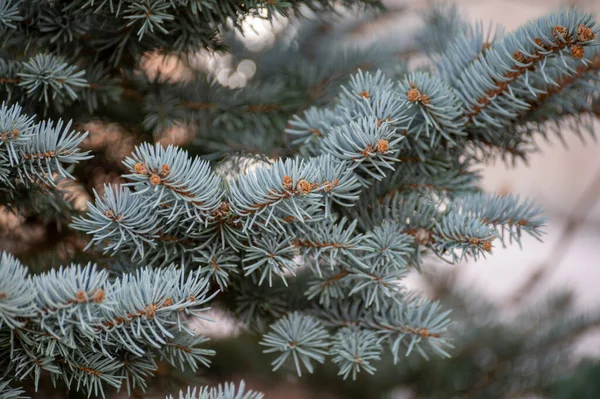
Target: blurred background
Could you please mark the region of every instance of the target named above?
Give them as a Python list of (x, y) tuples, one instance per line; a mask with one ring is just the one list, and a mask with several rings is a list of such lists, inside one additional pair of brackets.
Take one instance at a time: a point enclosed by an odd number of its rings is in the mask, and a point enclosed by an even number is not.
[[(563, 132), (564, 140), (540, 141), (539, 153), (532, 155), (528, 164), (518, 160), (514, 165), (497, 160), (481, 166), (485, 191), (516, 194), (531, 198), (542, 205), (548, 220), (543, 243), (524, 236), (522, 249), (516, 244), (506, 248), (497, 247), (486, 260), (453, 266), (433, 263), (421, 274), (413, 273), (406, 282), (410, 288), (443, 301), (456, 310), (456, 349), (451, 360), (423, 360), (414, 355), (396, 366), (382, 363), (376, 376), (360, 376), (359, 382), (344, 382), (335, 376), (336, 371), (328, 366), (319, 367), (314, 375), (299, 379), (291, 372), (270, 373), (269, 361), (255, 344), (246, 344), (243, 327), (214, 315), (219, 324), (200, 323), (197, 328), (215, 339), (212, 344), (218, 353), (208, 375), (173, 375), (171, 370), (162, 370), (148, 394), (135, 393), (135, 397), (164, 398), (165, 393), (190, 383), (202, 383), (244, 379), (250, 386), (266, 393), (266, 398), (453, 398), (527, 398), (546, 397), (569, 398), (600, 398), (600, 246), (600, 145), (588, 137), (585, 142), (574, 134)], [(364, 47), (393, 44), (399, 53), (411, 54), (413, 34), (423, 27), (422, 13), (429, 8), (429, 2), (418, 0), (387, 0), (388, 13), (359, 21), (340, 38), (340, 47), (350, 42)], [(467, 19), (503, 25), (508, 32), (529, 20), (566, 5), (575, 6), (600, 16), (600, 0), (455, 0)], [(119, 164), (139, 140), (118, 126), (91, 123), (85, 127), (91, 134), (85, 145), (101, 154), (103, 165)], [(0, 245), (16, 253), (27, 253), (31, 247), (48, 241), (47, 232), (6, 213), (0, 213)], [(232, 67), (232, 56), (198, 54), (197, 59), (221, 84), (232, 88), (243, 87), (256, 72), (257, 64), (250, 60), (237, 61)], [(277, 35), (289, 28), (287, 21), (277, 19), (269, 23), (258, 19), (247, 21), (246, 34), (237, 38), (247, 51), (261, 51), (273, 44)], [(165, 61), (149, 56), (146, 68), (150, 73), (161, 73), (183, 80), (188, 78), (176, 59)], [(149, 140), (185, 145), (193, 141), (193, 135), (184, 128), (170, 127)], [(118, 168), (107, 168), (99, 164), (94, 166), (90, 186), (100, 190), (103, 183), (119, 181)], [(89, 189), (73, 188), (77, 207), (84, 209), (89, 198)], [(408, 57), (410, 68), (426, 64), (427, 57)], [(66, 252), (85, 246), (74, 238), (63, 247)], [(567, 316), (582, 315), (567, 322)]]

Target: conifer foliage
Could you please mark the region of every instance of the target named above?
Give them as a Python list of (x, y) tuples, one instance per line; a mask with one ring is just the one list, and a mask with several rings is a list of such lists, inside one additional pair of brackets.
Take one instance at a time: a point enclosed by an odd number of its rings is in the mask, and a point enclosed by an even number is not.
[[(336, 11), (334, 2), (322, 0), (283, 1), (191, 0), (0, 0), (0, 96), (0, 204), (11, 212), (63, 224), (87, 237), (86, 255), (99, 263), (76, 263), (35, 273), (6, 251), (0, 259), (0, 397), (21, 398), (20, 382), (49, 376), (58, 385), (93, 396), (104, 396), (107, 389), (143, 390), (160, 361), (182, 369), (209, 367), (214, 351), (205, 347), (206, 338), (194, 331), (193, 320), (206, 317), (207, 307), (221, 307), (245, 325), (272, 359), (273, 370), (289, 367), (300, 375), (313, 372), (319, 363), (333, 362), (343, 379), (376, 373), (379, 358), (390, 353), (396, 363), (415, 352), (422, 356), (452, 356), (450, 309), (406, 291), (401, 282), (412, 267), (421, 270), (425, 256), (453, 263), (489, 255), (497, 247), (521, 240), (524, 234), (541, 239), (544, 220), (540, 207), (525, 198), (481, 192), (477, 165), (498, 156), (511, 163), (536, 150), (536, 139), (567, 125), (583, 135), (600, 112), (598, 27), (589, 14), (570, 8), (539, 18), (512, 32), (487, 34), (481, 26), (466, 23), (453, 8), (434, 8), (426, 17), (426, 27), (414, 40), (430, 58), (429, 66), (412, 72), (390, 62), (393, 53), (361, 51), (331, 54), (336, 61), (302, 59), (295, 47), (276, 44), (255, 57), (260, 70), (240, 89), (225, 88), (198, 69), (194, 77), (180, 82), (146, 72), (142, 61), (151, 53), (188, 59), (197, 51), (240, 51), (226, 30), (239, 30), (247, 16), (275, 17)], [(83, 213), (75, 212), (66, 188), (84, 178), (82, 168), (94, 155), (82, 147), (87, 134), (77, 131), (93, 118), (118, 123), (147, 139), (177, 125), (200, 130), (188, 149), (141, 141), (124, 161), (123, 184), (103, 186)], [(262, 394), (247, 390), (243, 383), (180, 391), (180, 398), (259, 398)], [(314, 32), (308, 21), (295, 40), (306, 46)], [(378, 2), (344, 0), (341, 6), (379, 6)], [(238, 147), (251, 138), (261, 156)], [(284, 67), (272, 70), (276, 53)]]

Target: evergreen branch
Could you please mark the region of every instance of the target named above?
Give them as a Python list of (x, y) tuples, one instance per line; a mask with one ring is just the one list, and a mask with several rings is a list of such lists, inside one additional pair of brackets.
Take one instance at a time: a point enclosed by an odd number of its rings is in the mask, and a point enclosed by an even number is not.
[(158, 235), (160, 227), (158, 216), (154, 213), (148, 213), (146, 209), (147, 199), (133, 194), (128, 188), (122, 187), (114, 189), (110, 186), (105, 186), (102, 199), (95, 191), (96, 200), (94, 204), (88, 202), (88, 210), (87, 217), (78, 217), (73, 220), (72, 228), (93, 235), (88, 247), (94, 244), (99, 245), (107, 252), (115, 252), (122, 249), (133, 251), (133, 256), (139, 255), (143, 257), (147, 247), (155, 245), (153, 241)]
[(269, 286), (273, 286), (273, 275), (278, 276), (286, 286), (287, 282), (285, 275), (286, 272), (295, 275), (295, 270), (298, 266), (293, 258), (294, 254), (290, 238), (285, 238), (280, 235), (274, 236), (263, 236), (258, 239), (253, 241), (250, 246), (246, 251), (246, 255), (243, 259), (243, 268), (246, 276), (258, 271), (260, 272), (260, 278), (257, 285), (261, 285), (268, 277)]
[(559, 94), (586, 76), (587, 73), (600, 70), (600, 55), (597, 55), (592, 58), (590, 62), (586, 64), (578, 66), (575, 70), (575, 74), (562, 76), (557, 80), (556, 85), (551, 86), (543, 93), (538, 96), (536, 100), (530, 102), (530, 108), (532, 112), (534, 112), (547, 101), (552, 97)]
[[(55, 380), (60, 378), (70, 387), (76, 383), (75, 389), (104, 396), (104, 384), (119, 388), (126, 379), (128, 386), (145, 386), (144, 380), (155, 368), (151, 349), (156, 348), (170, 361), (188, 365), (195, 370), (198, 362), (207, 365), (206, 356), (213, 352), (196, 347), (206, 338), (188, 336), (191, 332), (185, 325), (183, 314), (198, 315), (202, 305), (212, 299), (208, 294), (208, 284), (196, 273), (186, 274), (181, 268), (169, 267), (156, 270), (145, 268), (109, 281), (106, 271), (99, 271), (91, 264), (86, 266), (74, 265), (28, 278), (25, 268), (11, 256), (4, 253), (0, 259), (0, 275), (6, 276), (2, 280), (0, 303), (0, 319), (12, 338), (6, 341), (0, 339), (0, 350), (8, 352), (11, 366), (7, 371), (8, 375), (22, 379), (34, 373), (37, 388), (41, 370), (47, 370)], [(14, 310), (20, 309), (20, 317), (14, 317)], [(81, 345), (84, 341), (89, 345), (87, 352)]]
[(3, 253), (0, 262), (3, 268), (0, 268), (0, 329), (5, 325), (11, 328), (17, 328), (24, 324), (23, 318), (32, 317), (35, 313), (35, 307), (32, 301), (35, 297), (33, 288), (30, 280), (26, 278), (27, 272), (14, 257), (7, 253)]
[[(515, 112), (523, 110), (525, 106), (509, 88), (522, 77), (537, 68), (536, 73), (543, 73), (546, 61), (555, 57), (564, 58), (564, 50), (569, 50), (572, 57), (581, 59), (585, 52), (584, 47), (592, 44), (595, 38), (594, 23), (588, 14), (571, 10), (553, 14), (526, 25), (515, 32), (492, 45), (471, 67), (464, 71), (460, 79), (460, 91), (464, 101), (469, 122), (477, 126), (502, 126), (498, 119), (502, 117), (515, 118)], [(474, 83), (473, 76), (486, 77), (479, 82)]]
[[(221, 202), (223, 194), (220, 179), (211, 169), (208, 163), (197, 158), (191, 160), (186, 152), (178, 148), (169, 146), (165, 149), (159, 143), (154, 146), (145, 143), (137, 147), (134, 154), (123, 161), (131, 173), (123, 176), (134, 181), (126, 184), (135, 188), (136, 195), (145, 195), (149, 201), (156, 201), (169, 215), (169, 221), (174, 220), (184, 211), (190, 218), (193, 211), (198, 219), (203, 221), (216, 211)], [(184, 203), (182, 207), (177, 206), (180, 201)]]
[(369, 331), (358, 331), (345, 328), (340, 330), (334, 338), (333, 344), (331, 348), (332, 359), (334, 363), (338, 364), (339, 370), (338, 374), (343, 376), (344, 379), (351, 375), (354, 381), (357, 375), (361, 370), (373, 375), (376, 370), (372, 363), (380, 359), (382, 348), (380, 343), (381, 338)]
[(210, 362), (207, 356), (215, 356), (215, 350), (209, 350), (198, 347), (209, 339), (200, 335), (196, 336), (185, 333), (183, 334), (177, 334), (174, 339), (168, 341), (161, 351), (163, 357), (170, 364), (184, 370), (186, 365), (194, 372), (198, 371), (198, 363), (209, 368)]
[(438, 134), (450, 143), (454, 143), (458, 136), (466, 135), (463, 129), (465, 121), (461, 104), (459, 99), (451, 88), (447, 84), (437, 77), (423, 72), (417, 72), (410, 75), (398, 83), (399, 97), (406, 105), (405, 113), (410, 122), (407, 131), (408, 137), (413, 140), (418, 140), (421, 134), (425, 133), (425, 139), (431, 140), (426, 148), (434, 148), (439, 141)]
[(87, 81), (83, 77), (86, 71), (77, 71), (76, 67), (67, 64), (62, 58), (54, 56), (50, 54), (38, 54), (30, 59), (28, 62), (23, 63), (21, 71), (17, 73), (19, 87), (22, 87), (27, 97), (33, 98), (40, 102), (43, 102), (46, 107), (50, 107), (50, 101), (61, 112), (63, 103), (67, 103), (74, 100), (78, 97), (76, 90), (87, 86)]
[(22, 389), (16, 388), (11, 388), (8, 381), (0, 380), (0, 397), (4, 398), (5, 399), (25, 399), (30, 397), (24, 396), (23, 397), (24, 392)]
[[(189, 387), (186, 392), (180, 390), (179, 399), (261, 399), (265, 396), (261, 393), (246, 389), (244, 381), (241, 381), (238, 388), (232, 383), (228, 383), (214, 387), (193, 388)], [(174, 399), (173, 396), (168, 396), (167, 399)]]
[(309, 373), (313, 372), (312, 360), (323, 364), (329, 345), (329, 335), (316, 319), (310, 316), (301, 315), (300, 313), (296, 312), (287, 315), (270, 326), (271, 330), (268, 334), (264, 335), (260, 344), (269, 347), (262, 352), (266, 353), (283, 352), (271, 363), (274, 371), (278, 370), (286, 361), (291, 356), (293, 359), (298, 375), (302, 377), (302, 367), (306, 368)]
[(20, 150), (19, 162), (16, 166), (20, 177), (31, 181), (39, 179), (51, 185), (55, 184), (54, 172), (65, 178), (75, 179), (63, 166), (63, 164), (74, 164), (91, 158), (88, 151), (80, 151), (80, 145), (87, 136), (87, 132), (82, 134), (75, 131), (69, 132), (72, 122), (70, 121), (63, 127), (63, 121), (59, 120), (56, 125), (49, 121), (42, 121), (34, 126), (29, 140), (25, 141)]

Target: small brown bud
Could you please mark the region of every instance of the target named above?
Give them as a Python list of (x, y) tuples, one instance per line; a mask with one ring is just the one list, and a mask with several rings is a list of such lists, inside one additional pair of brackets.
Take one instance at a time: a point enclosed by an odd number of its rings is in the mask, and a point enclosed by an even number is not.
[(389, 149), (389, 143), (388, 141), (384, 139), (380, 139), (377, 144), (377, 151), (383, 153), (388, 151)]
[(469, 243), (472, 245), (477, 245), (481, 242), (480, 241), (477, 237), (473, 237), (469, 239)]
[(3, 132), (0, 136), (0, 140), (6, 142), (10, 139), (15, 139), (19, 137), (20, 133), (20, 132), (18, 129), (14, 128), (9, 131), (7, 131)]
[(145, 311), (146, 317), (149, 319), (153, 319), (155, 315), (157, 307), (156, 304), (154, 304), (146, 306)]
[(153, 173), (150, 177), (149, 180), (152, 185), (157, 185), (161, 183), (161, 179), (158, 175)]
[(428, 245), (431, 241), (432, 236), (431, 232), (424, 228), (418, 228), (414, 235), (415, 242), (420, 245)]
[(577, 40), (583, 42), (592, 40), (595, 38), (595, 34), (593, 33), (592, 29), (582, 24), (581, 23), (578, 27), (577, 34)]
[(426, 94), (422, 94), (420, 100), (421, 103), (424, 104), (430, 104), (430, 97)]
[(523, 53), (519, 51), (515, 51), (513, 54), (513, 58), (518, 62), (522, 62), (521, 63), (524, 61), (525, 57)]
[(167, 164), (163, 165), (162, 164), (160, 175), (161, 177), (165, 177), (170, 171), (170, 166)]
[(296, 188), (299, 193), (303, 194), (307, 194), (311, 192), (312, 188), (311, 184), (307, 181), (303, 179), (302, 179), (298, 181)]
[(92, 297), (92, 301), (95, 303), (101, 303), (104, 299), (104, 290), (102, 289), (96, 289), (93, 294)]
[(537, 37), (533, 40), (535, 44), (542, 48), (547, 49), (547, 47), (543, 40), (541, 38), (537, 38)]
[(78, 291), (76, 294), (76, 301), (79, 303), (83, 303), (87, 302), (88, 298), (86, 293), (83, 291)]
[(492, 245), (491, 241), (485, 241), (482, 246), (483, 249), (488, 252), (492, 250)]
[(313, 129), (310, 129), (310, 133), (312, 133), (312, 134), (320, 137), (321, 135), (322, 137), (322, 132), (319, 130), (315, 128), (311, 128)]
[(173, 300), (171, 298), (167, 298), (163, 303), (164, 308), (165, 307), (172, 306), (173, 304)]
[(103, 213), (112, 220), (116, 222), (118, 222), (122, 220), (123, 216), (121, 215), (116, 215), (113, 210), (108, 210)]
[(288, 191), (292, 190), (293, 186), (293, 180), (290, 176), (286, 175), (283, 177), (283, 181), (282, 181), (284, 189)]
[(373, 145), (369, 144), (362, 152), (362, 154), (365, 158), (369, 158), (375, 151)]
[(5, 299), (9, 296), (4, 292), (0, 292), (0, 300)]
[(224, 201), (222, 201), (217, 209), (214, 213), (214, 215), (218, 218), (224, 218), (229, 214), (230, 208), (228, 202)]
[(141, 162), (134, 165), (134, 172), (137, 174), (145, 174), (148, 172), (144, 163)]
[(324, 190), (327, 192), (329, 192), (339, 184), (339, 179), (335, 179), (331, 182), (329, 181), (325, 181), (323, 184)]
[(362, 91), (359, 95), (364, 98), (370, 98), (370, 93), (366, 91)]
[(377, 122), (377, 127), (381, 127), (381, 125), (385, 122), (392, 122), (392, 118), (388, 117), (389, 118), (382, 119), (378, 119)]
[(585, 52), (583, 46), (579, 45), (580, 44), (570, 45), (570, 51), (573, 57), (578, 59), (583, 58)]
[(426, 328), (419, 328), (418, 331), (419, 335), (424, 338), (427, 338), (431, 336), (432, 335), (428, 329)]
[(415, 88), (411, 88), (407, 93), (407, 97), (408, 101), (412, 102), (416, 102), (420, 100), (421, 96), (421, 94), (419, 90)]
[(567, 28), (563, 26), (559, 25), (558, 25), (553, 28), (552, 33), (554, 37), (558, 42), (562, 42), (562, 40), (567, 41), (569, 41), (569, 33)]

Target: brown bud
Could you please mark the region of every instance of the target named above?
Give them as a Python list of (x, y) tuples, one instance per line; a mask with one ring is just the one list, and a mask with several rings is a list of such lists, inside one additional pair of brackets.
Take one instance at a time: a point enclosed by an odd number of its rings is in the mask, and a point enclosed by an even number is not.
[(573, 57), (578, 59), (583, 58), (585, 52), (583, 46), (579, 45), (580, 44), (570, 45), (570, 51)]
[(170, 166), (167, 164), (163, 165), (162, 164), (160, 175), (161, 177), (165, 177), (170, 171)]
[(380, 139), (377, 144), (377, 151), (383, 153), (388, 151), (389, 149), (389, 143), (388, 141), (384, 139)]
[(477, 237), (473, 237), (469, 239), (469, 243), (472, 245), (477, 245), (481, 242), (480, 241)]
[(362, 152), (362, 154), (365, 158), (369, 158), (375, 151), (373, 145), (369, 144)]
[(537, 38), (537, 37), (533, 40), (535, 44), (545, 49), (547, 49), (547, 47), (543, 40), (541, 38)]
[(421, 103), (424, 104), (430, 104), (430, 97), (426, 94), (422, 94), (420, 100)]
[(155, 315), (157, 307), (155, 304), (150, 305), (146, 306), (145, 310), (146, 316), (149, 319), (153, 319)]
[(311, 128), (313, 129), (310, 129), (310, 133), (312, 133), (312, 134), (320, 137), (321, 135), (322, 137), (322, 132), (319, 130), (315, 128)]
[(421, 96), (421, 94), (419, 90), (415, 88), (411, 88), (407, 93), (407, 97), (408, 101), (412, 102), (416, 102), (420, 100)]
[(552, 34), (557, 41), (562, 42), (562, 40), (567, 41), (569, 41), (568, 37), (569, 35), (568, 29), (566, 27), (559, 25), (558, 25), (553, 28), (552, 33)]
[(385, 122), (392, 122), (392, 118), (388, 117), (389, 118), (382, 119), (378, 119), (377, 122), (377, 127), (379, 127)]
[(417, 229), (414, 235), (415, 242), (420, 245), (427, 245), (431, 242), (432, 236), (431, 232), (426, 229), (422, 228), (418, 228), (420, 229)]
[(149, 180), (152, 185), (157, 185), (161, 183), (161, 179), (158, 175), (153, 173), (150, 177)]
[(482, 246), (483, 249), (488, 252), (492, 250), (492, 245), (491, 241), (485, 241)]
[(76, 301), (79, 303), (83, 303), (87, 302), (88, 298), (86, 293), (83, 291), (78, 291), (76, 294)]
[(522, 62), (521, 63), (524, 61), (525, 57), (523, 53), (519, 51), (515, 51), (513, 54), (513, 58), (518, 62)]
[(297, 191), (302, 194), (307, 194), (311, 192), (312, 188), (311, 184), (307, 181), (303, 179), (302, 179), (298, 181), (296, 188)]
[(105, 215), (112, 220), (118, 222), (122, 220), (123, 216), (121, 215), (117, 215), (113, 212), (114, 211), (109, 209), (104, 212)]
[(592, 40), (595, 38), (595, 34), (593, 33), (592, 29), (582, 24), (581, 23), (578, 27), (577, 34), (577, 40), (583, 42)]
[(101, 303), (104, 299), (104, 290), (102, 289), (96, 289), (93, 294), (92, 297), (92, 301), (95, 303)]
[(364, 98), (370, 98), (370, 93), (366, 91), (362, 91), (359, 95)]
[(217, 209), (214, 213), (214, 215), (218, 218), (223, 218), (227, 216), (230, 210), (229, 204), (226, 201), (222, 201)]
[(324, 190), (327, 192), (329, 192), (339, 184), (339, 179), (335, 179), (331, 182), (329, 181), (325, 181), (323, 184)]
[(293, 186), (293, 180), (290, 176), (286, 175), (283, 177), (283, 181), (282, 181), (284, 189), (288, 191), (292, 190)]
[(173, 300), (171, 298), (167, 298), (163, 303), (164, 308), (165, 307), (172, 306), (173, 304)]
[(137, 174), (145, 174), (148, 172), (144, 163), (141, 162), (134, 165), (134, 172)]

